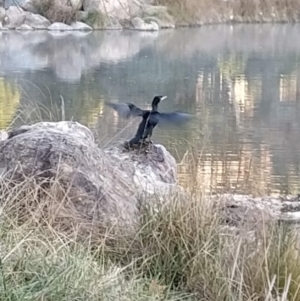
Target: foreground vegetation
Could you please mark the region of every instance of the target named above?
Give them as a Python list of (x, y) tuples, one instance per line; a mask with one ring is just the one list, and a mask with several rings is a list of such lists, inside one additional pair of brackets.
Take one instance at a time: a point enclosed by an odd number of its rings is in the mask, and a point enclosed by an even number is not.
[[(72, 202), (72, 198), (68, 193), (68, 187), (61, 187), (59, 178), (37, 182), (35, 177), (25, 178), (19, 183), (0, 179), (1, 216), (0, 221), (0, 300), (6, 301), (29, 300), (45, 300), (49, 301), (68, 300), (108, 300), (135, 301), (152, 300), (255, 301), (300, 301), (300, 260), (298, 231), (289, 225), (284, 225), (256, 216), (256, 224), (244, 222), (234, 226), (226, 225), (224, 212), (214, 205), (204, 200), (201, 189), (197, 185), (189, 201), (178, 194), (155, 211), (150, 207), (141, 207), (140, 227), (135, 235), (126, 237), (113, 234), (113, 229), (103, 229), (102, 225), (97, 226), (93, 221), (83, 221), (63, 210), (64, 204)], [(56, 106), (49, 118), (60, 114)], [(42, 112), (37, 110), (35, 118), (42, 120)]]
[(58, 210), (49, 210), (51, 202), (56, 209), (68, 196), (57, 193), (58, 182), (39, 185), (32, 179), (27, 179), (22, 184), (12, 185), (6, 181), (1, 181), (1, 223), (0, 227), (1, 245), (0, 300), (182, 300), (249, 300), (300, 300), (300, 260), (296, 232), (289, 227), (262, 220), (256, 225), (242, 225), (238, 230), (224, 226), (221, 212), (197, 196), (187, 203), (177, 196), (167, 205), (162, 206), (154, 212), (146, 208), (141, 209), (141, 225), (137, 234), (129, 238), (112, 237), (109, 230), (96, 240), (90, 236), (77, 231), (79, 221), (69, 219), (69, 226), (59, 217)]

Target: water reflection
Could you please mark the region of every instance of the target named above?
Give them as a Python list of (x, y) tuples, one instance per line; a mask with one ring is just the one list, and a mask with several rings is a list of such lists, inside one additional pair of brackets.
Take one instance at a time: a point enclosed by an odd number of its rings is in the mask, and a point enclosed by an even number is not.
[[(299, 113), (300, 77), (299, 60), (300, 56), (299, 25), (240, 25), (236, 26), (217, 26), (152, 33), (120, 32), (98, 32), (80, 35), (71, 33), (63, 36), (39, 32), (28, 33), (4, 32), (0, 34), (0, 77), (7, 87), (18, 87), (18, 95), (0, 87), (0, 129), (6, 128), (9, 120), (15, 124), (41, 118), (46, 119), (60, 119), (60, 96), (64, 97), (67, 119), (74, 119), (93, 127), (99, 135), (99, 144), (106, 146), (131, 137), (135, 131), (138, 119), (129, 123), (121, 119), (109, 108), (104, 107), (103, 100), (130, 101), (146, 108), (155, 94), (165, 94), (169, 96), (161, 105), (161, 110), (180, 110), (197, 114), (198, 120), (183, 129), (157, 129), (153, 138), (169, 148), (179, 163), (179, 176), (181, 184), (192, 189), (199, 185), (205, 191), (220, 192), (231, 190), (261, 194), (268, 193), (299, 193), (300, 128)], [(20, 118), (15, 118), (18, 113)]]

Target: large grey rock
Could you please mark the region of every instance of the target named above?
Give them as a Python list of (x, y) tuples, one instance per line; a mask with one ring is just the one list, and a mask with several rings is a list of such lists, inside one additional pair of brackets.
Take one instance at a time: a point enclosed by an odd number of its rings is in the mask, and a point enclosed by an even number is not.
[(72, 7), (78, 9), (79, 9), (83, 6), (83, 2), (85, 1), (81, 0), (69, 0)]
[(56, 22), (52, 24), (48, 27), (48, 30), (59, 31), (65, 31), (72, 30), (74, 29), (70, 26), (66, 24), (60, 22)]
[(77, 22), (72, 23), (71, 26), (74, 30), (89, 31), (93, 30), (91, 29), (93, 28), (88, 25), (82, 22), (77, 21)]
[(26, 11), (36, 14), (40, 13), (39, 12), (38, 6), (37, 8), (32, 0), (25, 0), (24, 3), (22, 3), (21, 7)]
[(34, 30), (34, 28), (26, 24), (22, 24), (21, 26), (16, 28), (17, 31), (29, 31)]
[(22, 7), (26, 11), (41, 15), (47, 18), (51, 23), (56, 22), (62, 22), (68, 24), (70, 24), (76, 20), (76, 16), (77, 12), (82, 6), (82, 0), (26, 0)]
[[(35, 4), (40, 2), (37, 0), (21, 0), (19, 4), (23, 9), (29, 11), (33, 13), (39, 13), (39, 7)], [(52, 0), (54, 4), (57, 1), (59, 1), (59, 4), (63, 6), (66, 6), (71, 5), (72, 8), (76, 9), (80, 9), (82, 6), (82, 0)], [(44, 1), (46, 0), (42, 0)], [(41, 0), (40, 1), (41, 3)]]
[(89, 13), (86, 11), (79, 11), (77, 14), (77, 19), (78, 21), (82, 21), (84, 22), (88, 19)]
[(5, 0), (0, 2), (4, 2), (4, 6), (7, 10), (10, 6), (19, 6), (23, 4), (26, 0)]
[(299, 196), (294, 196), (290, 195), (284, 196), (268, 196), (254, 197), (250, 195), (230, 194), (223, 194), (221, 195), (207, 196), (205, 201), (214, 204), (215, 207), (223, 213), (225, 223), (230, 226), (239, 227), (245, 224), (249, 225), (251, 227), (262, 221), (264, 222), (277, 220), (282, 222), (299, 224), (300, 218), (300, 200)]
[(3, 26), (4, 20), (6, 16), (6, 12), (4, 8), (2, 7), (0, 7), (0, 28), (4, 27)]
[(144, 14), (148, 15), (149, 16), (159, 16), (163, 15), (168, 14), (168, 10), (167, 7), (163, 6), (162, 6), (144, 5), (142, 8)]
[(88, 16), (84, 21), (94, 29), (105, 29), (118, 30), (122, 29), (122, 24), (121, 26), (120, 21), (117, 17), (110, 15), (103, 14), (102, 12), (88, 12)]
[(142, 9), (140, 14), (141, 16), (145, 22), (154, 22), (158, 24), (160, 28), (175, 28), (175, 21), (173, 17), (169, 14), (167, 9), (165, 6), (161, 6), (143, 5)]
[(133, 181), (135, 187), (135, 191), (142, 196), (145, 192), (149, 195), (164, 196), (167, 194), (172, 193), (177, 191), (181, 191), (181, 188), (176, 185), (177, 177), (176, 162), (175, 160), (162, 145), (154, 145), (149, 147), (147, 147), (140, 149), (128, 151), (124, 150), (123, 147), (114, 147), (104, 150), (106, 154), (109, 154), (114, 161), (117, 167), (127, 172), (129, 176)]
[(100, 12), (103, 14), (108, 15), (119, 18), (120, 19), (128, 19), (130, 15), (130, 11), (129, 2), (130, 0), (108, 0), (104, 1), (94, 0), (85, 0), (83, 4), (84, 11), (93, 12)]
[[(87, 127), (75, 122), (43, 122), (18, 128), (10, 132), (8, 138), (0, 143), (0, 183), (15, 183), (15, 185), (21, 185), (30, 180), (38, 187), (42, 184), (43, 190), (51, 187), (52, 183), (58, 183), (57, 187), (68, 193), (66, 196), (62, 195), (62, 199), (49, 199), (44, 209), (37, 204), (38, 209), (36, 214), (44, 217), (46, 213), (41, 211), (50, 211), (52, 207), (56, 213), (55, 218), (64, 229), (71, 225), (77, 229), (77, 225), (82, 224), (89, 225), (90, 229), (95, 228), (99, 225), (120, 227), (125, 234), (134, 230), (138, 225), (140, 214), (140, 206), (146, 201), (145, 194), (154, 196), (157, 192), (161, 197), (165, 193), (176, 191), (176, 161), (162, 145), (153, 145), (150, 149), (128, 150), (121, 146), (105, 150), (100, 149), (96, 144), (92, 133)], [(42, 195), (38, 201), (42, 204), (44, 199)], [(162, 202), (169, 199), (165, 197), (158, 201)], [(14, 207), (18, 205), (20, 201), (15, 201)], [(22, 186), (16, 186), (19, 192)], [(20, 209), (24, 207), (20, 203)]]
[(106, 1), (98, 0), (84, 0), (83, 5), (84, 11), (91, 12), (99, 12), (107, 16), (115, 17), (121, 20), (129, 20), (133, 16), (138, 16), (140, 12), (144, 6), (148, 6), (154, 2), (151, 0), (104, 0)]
[(150, 23), (147, 23), (142, 19), (138, 17), (136, 17), (131, 20), (132, 28), (132, 29), (136, 30), (145, 31), (157, 31), (159, 30), (159, 26), (156, 22), (150, 21)]
[(22, 25), (25, 19), (26, 15), (22, 8), (14, 6), (11, 6), (6, 12), (6, 17), (5, 27), (10, 29), (14, 29)]
[(42, 16), (38, 14), (34, 14), (29, 12), (26, 12), (26, 15), (24, 23), (35, 29), (47, 29), (50, 25), (51, 24), (49, 20)]

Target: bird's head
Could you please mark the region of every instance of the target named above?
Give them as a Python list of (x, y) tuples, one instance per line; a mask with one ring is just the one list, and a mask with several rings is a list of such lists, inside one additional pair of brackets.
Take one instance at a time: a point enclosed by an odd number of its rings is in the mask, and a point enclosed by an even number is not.
[(152, 102), (152, 106), (156, 106), (163, 100), (167, 98), (167, 96), (155, 96)]

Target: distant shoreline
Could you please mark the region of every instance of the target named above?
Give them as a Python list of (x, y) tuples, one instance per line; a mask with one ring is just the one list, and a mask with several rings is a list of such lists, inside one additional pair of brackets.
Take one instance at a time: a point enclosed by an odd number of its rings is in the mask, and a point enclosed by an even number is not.
[(42, 3), (49, 0), (40, 0), (39, 7), (28, 9), (15, 6), (11, 6), (7, 9), (0, 7), (0, 32), (11, 31), (49, 31), (58, 32), (77, 31), (81, 32), (102, 31), (128, 31), (155, 32), (166, 29), (195, 28), (212, 25), (228, 25), (232, 26), (238, 24), (297, 24), (300, 20), (300, 12), (298, 6), (294, 7), (291, 3), (280, 6), (272, 1), (264, 6), (263, 3), (247, 4), (238, 0), (230, 1), (232, 0), (216, 2), (211, 8), (205, 1), (196, 4), (191, 0), (185, 2), (180, 5), (163, 0), (158, 1), (158, 5), (145, 5), (139, 8), (139, 12), (125, 15), (116, 11), (109, 14), (98, 11), (93, 12), (78, 10), (74, 8), (52, 5), (50, 10), (43, 10)]
[(25, 32), (23, 33), (36, 32), (77, 32), (86, 33), (102, 31), (110, 31), (141, 32), (154, 32), (170, 30), (183, 29), (185, 28), (188, 29), (220, 25), (228, 26), (243, 25), (264, 25), (268, 24), (277, 25), (279, 24), (286, 25), (286, 24), (295, 25), (300, 23), (299, 21), (294, 22), (288, 21), (284, 21), (280, 21), (264, 22), (255, 21), (251, 22), (234, 22), (230, 21), (220, 22), (205, 23), (201, 24), (194, 23), (186, 24), (176, 24), (173, 28), (167, 27), (160, 28), (159, 30), (144, 30), (129, 28), (121, 28), (117, 29), (111, 28), (102, 28), (80, 29), (76, 28), (68, 29), (59, 28), (55, 29), (39, 28), (11, 28), (13, 29), (2, 27), (4, 28), (0, 28), (0, 33), (9, 32)]

